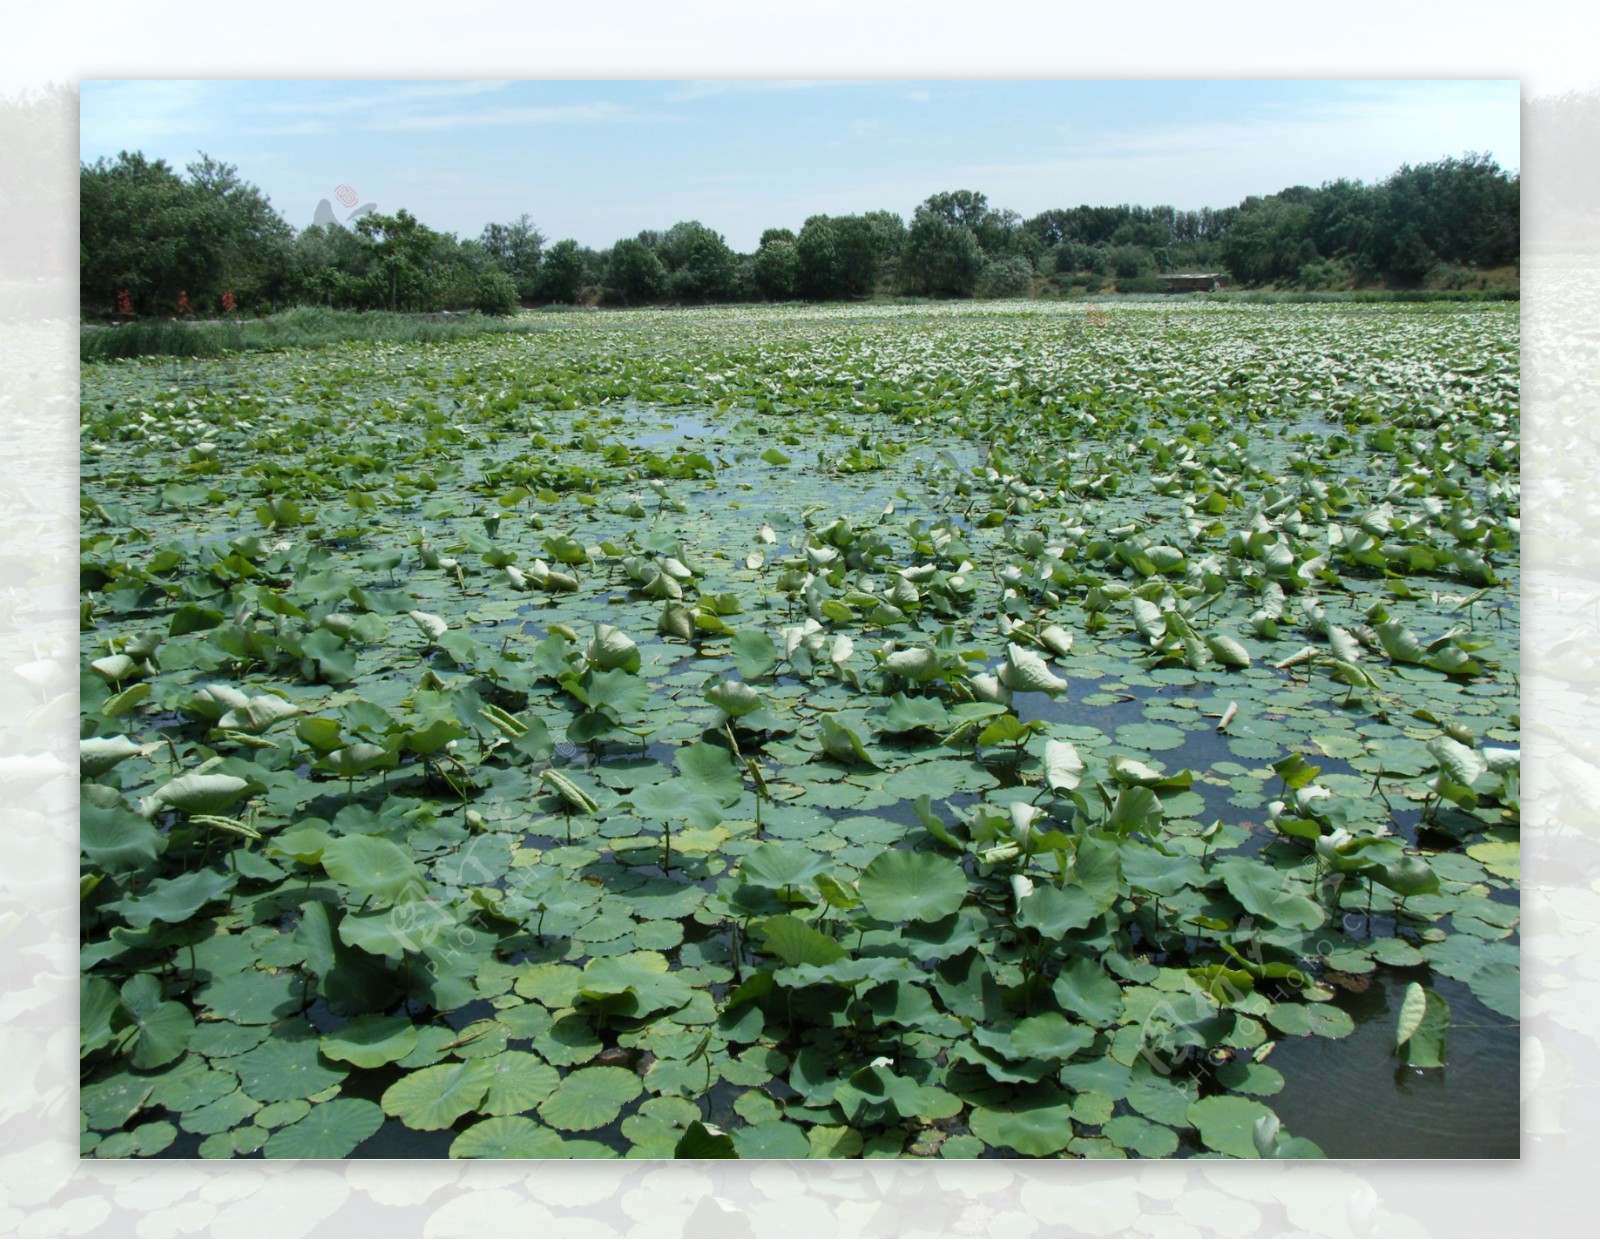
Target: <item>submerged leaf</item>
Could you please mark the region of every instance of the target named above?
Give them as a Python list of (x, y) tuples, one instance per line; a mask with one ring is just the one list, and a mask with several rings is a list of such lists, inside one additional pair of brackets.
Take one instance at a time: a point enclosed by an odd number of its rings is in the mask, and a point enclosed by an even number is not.
[(1421, 1069), (1444, 1067), (1446, 1035), (1451, 1019), (1450, 1008), (1444, 999), (1434, 991), (1414, 982), (1408, 985), (1397, 1024), (1396, 1049), (1402, 1061), (1411, 1067)]

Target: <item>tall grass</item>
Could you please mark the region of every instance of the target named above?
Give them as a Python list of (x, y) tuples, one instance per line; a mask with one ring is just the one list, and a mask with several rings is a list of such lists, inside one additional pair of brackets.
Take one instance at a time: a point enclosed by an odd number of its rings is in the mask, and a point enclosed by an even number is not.
[(232, 353), (323, 346), (354, 342), (429, 343), (454, 340), (490, 333), (521, 333), (539, 330), (543, 326), (535, 316), (519, 315), (500, 318), (469, 314), (445, 318), (378, 312), (360, 312), (311, 307), (300, 307), (261, 319), (232, 321), (180, 322), (165, 320), (137, 321), (111, 327), (86, 325), (80, 329), (80, 358), (85, 361), (146, 356), (217, 357)]

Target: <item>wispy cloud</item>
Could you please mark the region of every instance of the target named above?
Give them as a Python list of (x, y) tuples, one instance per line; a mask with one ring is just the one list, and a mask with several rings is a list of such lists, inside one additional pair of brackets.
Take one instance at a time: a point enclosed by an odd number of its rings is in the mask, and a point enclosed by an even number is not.
[(948, 169), (954, 181), (983, 185), (992, 200), (1029, 211), (1076, 202), (1167, 202), (1183, 208), (1226, 205), (1247, 195), (1273, 193), (1294, 184), (1316, 185), (1337, 175), (1372, 181), (1393, 173), (1403, 162), (1423, 162), (1464, 153), (1458, 134), (1482, 135), (1472, 141), (1510, 170), (1519, 164), (1515, 107), (1479, 83), (1429, 84), (1429, 90), (1375, 82), (1372, 87), (1302, 108), (1240, 114), (1237, 119), (1111, 128), (1058, 128), (1055, 140), (1037, 142), (1038, 157), (971, 161)]
[(209, 132), (216, 111), (208, 105), (211, 84), (203, 81), (167, 80), (163, 81), (86, 81), (81, 88), (80, 139), (84, 145), (133, 149), (163, 138)]
[(682, 102), (739, 93), (773, 93), (801, 91), (832, 87), (882, 86), (886, 83), (852, 79), (714, 79), (687, 82), (668, 92), (666, 97), (669, 101)]
[[(524, 106), (505, 97), (509, 82), (466, 82), (462, 83), (417, 83), (355, 94), (333, 93), (323, 97), (270, 103), (260, 110), (268, 118), (246, 128), (252, 134), (294, 136), (347, 132), (417, 133), (578, 123), (613, 123), (668, 119), (665, 114), (642, 111), (630, 105), (605, 100)], [(272, 120), (272, 114), (296, 119)]]
[(372, 127), (404, 131), (420, 131), (585, 122), (629, 122), (661, 118), (661, 114), (645, 113), (626, 105), (604, 102), (584, 104), (497, 108), (474, 112), (424, 113), (396, 117), (387, 122), (375, 121)]
[(1350, 86), (1345, 97), (1312, 104), (1300, 110), (1240, 115), (1237, 119), (1132, 128), (1098, 129), (1092, 134), (1072, 134), (1072, 145), (1078, 153), (1123, 153), (1131, 155), (1193, 154), (1197, 152), (1290, 149), (1303, 144), (1333, 141), (1343, 145), (1356, 135), (1373, 138), (1376, 145), (1384, 145), (1379, 139), (1470, 129), (1474, 114), (1480, 114), (1486, 132), (1509, 115), (1505, 96), (1497, 97), (1478, 83), (1428, 84), (1428, 90), (1417, 90), (1409, 84), (1361, 83)]
[[(420, 82), (383, 84), (386, 88), (343, 94), (344, 83), (339, 84), (340, 91), (328, 93), (319, 98), (273, 100), (263, 104), (261, 110), (266, 113), (287, 114), (317, 113), (322, 114), (403, 108), (440, 100), (479, 96), (503, 91), (514, 84), (509, 81)], [(348, 84), (359, 89), (362, 83), (353, 82)]]
[(1510, 169), (1519, 162), (1514, 109), (1509, 111), (1505, 94), (1487, 83), (1373, 83), (1352, 84), (1343, 96), (1299, 109), (1242, 114), (1236, 119), (1091, 129), (1060, 126), (1057, 143), (1039, 143), (1042, 158), (967, 165), (962, 175), (1078, 179), (1103, 176), (1112, 169), (1148, 169), (1152, 176), (1167, 168), (1173, 187), (1168, 196), (1196, 189), (1195, 172), (1253, 169), (1270, 176), (1281, 170), (1280, 182), (1263, 190), (1283, 188), (1306, 167), (1341, 170), (1345, 175), (1380, 176), (1393, 171), (1404, 160), (1428, 160), (1459, 154), (1453, 134), (1482, 133), (1494, 156)]
[(477, 109), (455, 107), (448, 110), (393, 108), (375, 108), (364, 115), (351, 115), (347, 109), (322, 117), (245, 127), (247, 132), (258, 135), (299, 136), (340, 132), (409, 133), (587, 123), (638, 123), (673, 119), (666, 113), (645, 111), (620, 103), (600, 101), (587, 103), (535, 106), (496, 106)]

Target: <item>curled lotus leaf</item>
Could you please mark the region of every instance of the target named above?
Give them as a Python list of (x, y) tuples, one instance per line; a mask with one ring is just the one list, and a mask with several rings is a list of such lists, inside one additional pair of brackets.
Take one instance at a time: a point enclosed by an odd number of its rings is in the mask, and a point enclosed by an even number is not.
[(706, 699), (729, 717), (736, 719), (752, 713), (762, 707), (762, 698), (757, 690), (741, 681), (730, 679), (723, 679), (712, 683), (705, 693)]
[(910, 649), (893, 651), (884, 657), (881, 666), (884, 671), (911, 681), (919, 682), (928, 680), (937, 675), (940, 669), (940, 660), (934, 651), (924, 646)]
[(1013, 691), (1032, 692), (1043, 692), (1053, 696), (1064, 692), (1070, 687), (1068, 682), (1052, 673), (1043, 658), (1034, 652), (1010, 643), (1007, 647), (1007, 658), (999, 675), (1002, 684)]
[(596, 623), (594, 635), (587, 650), (587, 658), (590, 665), (601, 670), (621, 669), (628, 672), (637, 672), (641, 664), (641, 657), (637, 644), (617, 627), (603, 623)]
[(241, 800), (250, 789), (249, 782), (237, 776), (213, 771), (209, 772), (192, 772), (171, 781), (155, 791), (150, 800), (188, 814), (221, 814)]
[(156, 749), (156, 744), (140, 745), (122, 735), (105, 738), (87, 738), (80, 740), (80, 767), (84, 775), (92, 778), (107, 772), (128, 758), (137, 755), (147, 755)]
[(412, 610), (407, 613), (426, 640), (436, 643), (450, 628), (449, 624), (438, 615), (417, 610)]

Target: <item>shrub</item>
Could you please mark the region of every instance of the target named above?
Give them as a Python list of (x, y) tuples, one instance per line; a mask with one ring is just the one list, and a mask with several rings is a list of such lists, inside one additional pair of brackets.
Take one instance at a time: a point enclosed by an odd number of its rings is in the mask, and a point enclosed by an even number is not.
[(1328, 259), (1318, 259), (1301, 265), (1296, 281), (1304, 288), (1310, 290), (1321, 290), (1334, 289), (1346, 286), (1350, 279), (1348, 269), (1336, 260)]
[(1480, 273), (1458, 263), (1440, 262), (1428, 274), (1425, 281), (1426, 288), (1440, 290), (1463, 290), (1483, 287), (1483, 278)]
[(983, 298), (1026, 297), (1032, 287), (1033, 265), (1022, 255), (1014, 255), (1008, 258), (992, 261), (985, 265), (979, 275), (976, 287), (976, 295)]
[(520, 307), (516, 284), (510, 275), (498, 268), (486, 268), (478, 271), (473, 300), (473, 308), (486, 315), (501, 316), (515, 313)]

